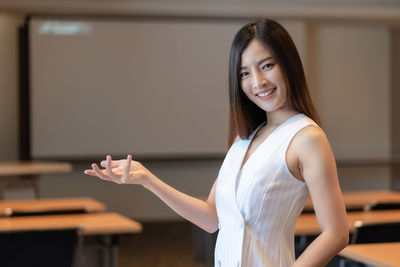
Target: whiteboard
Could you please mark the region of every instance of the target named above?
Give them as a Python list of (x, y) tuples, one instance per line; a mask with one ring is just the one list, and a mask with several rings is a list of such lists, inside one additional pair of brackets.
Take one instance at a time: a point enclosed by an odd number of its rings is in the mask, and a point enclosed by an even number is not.
[(225, 154), (228, 124), (228, 65), (230, 45), (234, 35), (243, 23), (239, 21), (189, 20), (158, 20), (154, 21), (136, 19), (116, 20), (98, 18), (77, 20), (49, 17), (33, 17), (29, 23), (30, 81), (30, 137), (32, 158), (83, 159), (93, 157), (102, 157), (106, 154), (121, 155), (131, 153), (139, 157), (200, 156)]

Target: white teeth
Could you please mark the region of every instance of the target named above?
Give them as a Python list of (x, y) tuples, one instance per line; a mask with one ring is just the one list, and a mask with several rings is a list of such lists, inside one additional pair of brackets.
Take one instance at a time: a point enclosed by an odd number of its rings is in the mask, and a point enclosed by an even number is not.
[(274, 88), (270, 90), (263, 93), (256, 94), (260, 97), (264, 97), (268, 96), (274, 92), (276, 88)]

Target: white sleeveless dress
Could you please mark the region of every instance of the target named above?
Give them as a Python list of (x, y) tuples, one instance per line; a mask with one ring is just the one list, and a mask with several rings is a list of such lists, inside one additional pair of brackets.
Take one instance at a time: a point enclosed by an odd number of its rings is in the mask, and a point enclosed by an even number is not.
[(311, 119), (301, 113), (290, 118), (273, 131), (252, 154), (241, 169), (241, 166), (249, 145), (256, 131), (255, 130), (247, 140), (240, 139), (233, 144), (227, 154), (219, 172), (215, 196), (219, 225), (219, 231), (215, 251), (215, 267), (289, 267), (294, 261), (294, 229), (296, 221), (302, 210), (308, 195), (308, 190), (305, 183), (296, 179), (289, 171), (286, 162), (286, 152), (290, 142), (297, 132), (308, 125), (317, 125)]

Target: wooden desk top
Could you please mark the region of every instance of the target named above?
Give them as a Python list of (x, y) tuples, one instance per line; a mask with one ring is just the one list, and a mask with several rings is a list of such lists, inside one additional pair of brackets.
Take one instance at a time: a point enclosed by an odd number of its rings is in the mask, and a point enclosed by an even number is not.
[(7, 216), (12, 215), (13, 212), (18, 212), (33, 213), (59, 211), (80, 210), (84, 210), (87, 212), (102, 212), (106, 210), (106, 206), (102, 203), (94, 199), (87, 197), (83, 197), (79, 198), (64, 198), (48, 199), (26, 200), (4, 201), (0, 201), (0, 216)]
[(339, 254), (347, 258), (355, 260), (359, 262), (371, 265), (378, 267), (396, 267), (400, 266), (400, 254), (399, 256), (400, 248), (400, 242), (396, 243), (386, 243), (364, 244), (350, 245), (341, 251)]
[(31, 161), (17, 161), (13, 162), (0, 162), (0, 176), (6, 176), (29, 175), (49, 174), (53, 173), (67, 173), (72, 171), (72, 166), (70, 163), (62, 162), (53, 162)]
[[(400, 202), (400, 192), (385, 190), (380, 191), (366, 191), (348, 192), (344, 192), (343, 195), (344, 201), (347, 209), (361, 209), (368, 204), (381, 203)], [(311, 198), (309, 198), (306, 203), (304, 210), (313, 210)]]
[(0, 218), (0, 231), (4, 232), (7, 231), (29, 230), (52, 229), (75, 228), (81, 228), (83, 235), (96, 235), (117, 234), (138, 233), (142, 231), (142, 226), (140, 223), (123, 216), (116, 213), (90, 213), (88, 214), (74, 214), (60, 215), (38, 216), (8, 217), (4, 218)]
[[(353, 226), (356, 221), (361, 221), (365, 223), (377, 223), (396, 222), (400, 222), (400, 210), (376, 210), (378, 211), (358, 212), (350, 212), (347, 214), (349, 229), (350, 233), (354, 231), (354, 226)], [(315, 214), (301, 214), (298, 219), (295, 228), (295, 235), (318, 235), (321, 231)]]

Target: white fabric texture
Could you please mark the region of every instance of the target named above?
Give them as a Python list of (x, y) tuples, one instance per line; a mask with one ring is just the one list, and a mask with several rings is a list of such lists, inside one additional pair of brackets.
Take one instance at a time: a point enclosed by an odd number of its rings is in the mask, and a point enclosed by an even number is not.
[(296, 221), (302, 210), (308, 195), (308, 190), (305, 183), (296, 179), (290, 172), (286, 163), (286, 151), (295, 134), (303, 128), (310, 125), (317, 125), (311, 119), (302, 114), (297, 114), (284, 122), (269, 135), (252, 154), (241, 169), (242, 162), (256, 130), (246, 140), (240, 139), (233, 144), (227, 154), (219, 172), (215, 196), (215, 200), (219, 223), (219, 231), (215, 251), (215, 267), (289, 267), (294, 261), (294, 229)]

